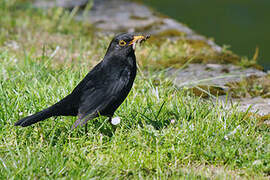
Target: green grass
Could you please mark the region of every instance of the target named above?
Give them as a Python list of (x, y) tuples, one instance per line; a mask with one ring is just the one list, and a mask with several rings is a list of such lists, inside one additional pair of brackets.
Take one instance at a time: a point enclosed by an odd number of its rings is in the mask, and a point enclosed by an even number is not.
[[(0, 38), (0, 179), (54, 179), (58, 178), (77, 179), (88, 179), (92, 178), (109, 179), (125, 179), (129, 178), (138, 179), (177, 179), (181, 178), (196, 179), (212, 178), (216, 179), (247, 178), (261, 179), (269, 177), (270, 169), (270, 141), (269, 128), (265, 126), (258, 126), (256, 119), (244, 113), (239, 113), (236, 106), (226, 110), (221, 104), (214, 104), (194, 96), (187, 90), (177, 89), (169, 82), (151, 70), (145, 75), (139, 71), (133, 89), (125, 102), (120, 106), (115, 115), (121, 117), (121, 122), (114, 133), (110, 124), (103, 118), (98, 118), (88, 123), (89, 133), (84, 135), (84, 128), (78, 128), (71, 132), (71, 126), (76, 119), (75, 117), (61, 117), (53, 118), (26, 128), (12, 126), (18, 119), (40, 110), (56, 102), (68, 94), (104, 54), (110, 37), (93, 37), (85, 28), (90, 26), (69, 20), (66, 24), (58, 19), (52, 21), (50, 16), (60, 9), (51, 10), (45, 12), (29, 8), (23, 9), (14, 9), (14, 4), (7, 4), (0, 11), (1, 32)], [(147, 57), (153, 57), (158, 50), (156, 46), (148, 43), (137, 49), (138, 60), (145, 63)], [(170, 52), (162, 51), (162, 58), (170, 57)]]

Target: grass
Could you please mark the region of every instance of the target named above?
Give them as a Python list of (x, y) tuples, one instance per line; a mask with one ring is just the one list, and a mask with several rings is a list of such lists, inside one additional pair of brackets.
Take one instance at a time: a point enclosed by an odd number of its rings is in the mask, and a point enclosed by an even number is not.
[[(0, 179), (88, 179), (92, 178), (107, 179), (187, 179), (204, 179), (208, 178), (221, 179), (243, 178), (266, 179), (270, 172), (270, 141), (269, 128), (263, 125), (259, 126), (256, 118), (248, 116), (248, 112), (239, 113), (236, 105), (227, 110), (222, 104), (215, 104), (192, 95), (189, 91), (182, 89), (177, 89), (169, 82), (164, 80), (163, 76), (157, 78), (154, 71), (150, 69), (147, 75), (139, 71), (133, 89), (125, 102), (120, 106), (115, 115), (121, 117), (121, 123), (117, 127), (116, 131), (111, 134), (111, 127), (105, 118), (98, 118), (88, 123), (89, 133), (85, 136), (83, 128), (78, 128), (71, 132), (71, 126), (76, 117), (62, 117), (52, 118), (27, 128), (13, 127), (14, 122), (23, 117), (40, 110), (56, 102), (69, 93), (91, 68), (104, 54), (111, 37), (93, 36), (89, 25), (71, 20), (67, 22), (60, 20), (63, 16), (70, 16), (70, 14), (60, 9), (45, 11), (36, 10), (29, 7), (17, 8), (17, 4), (12, 1), (1, 1), (4, 5), (0, 12), (1, 33), (0, 39)], [(137, 53), (139, 62), (146, 62), (147, 57), (154, 57), (158, 46), (149, 43), (137, 49)], [(161, 54), (162, 58), (171, 57), (170, 51), (163, 50)], [(57, 11), (61, 11), (59, 18), (53, 19)]]

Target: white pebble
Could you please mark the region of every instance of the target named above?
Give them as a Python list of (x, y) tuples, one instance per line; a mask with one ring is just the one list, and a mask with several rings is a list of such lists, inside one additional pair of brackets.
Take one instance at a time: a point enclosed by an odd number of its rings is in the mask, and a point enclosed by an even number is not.
[(115, 125), (119, 124), (121, 120), (120, 117), (115, 117), (114, 119), (113, 117), (111, 122), (114, 126)]

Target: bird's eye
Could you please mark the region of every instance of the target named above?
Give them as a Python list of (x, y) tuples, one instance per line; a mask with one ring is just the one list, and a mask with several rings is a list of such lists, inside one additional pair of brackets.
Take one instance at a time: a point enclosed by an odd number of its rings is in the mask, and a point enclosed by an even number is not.
[(120, 46), (125, 46), (126, 44), (127, 43), (123, 40), (120, 40), (119, 43)]

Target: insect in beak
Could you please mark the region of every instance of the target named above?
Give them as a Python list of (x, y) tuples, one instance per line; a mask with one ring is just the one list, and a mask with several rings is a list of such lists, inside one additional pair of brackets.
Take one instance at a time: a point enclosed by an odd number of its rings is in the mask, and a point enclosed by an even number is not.
[(150, 38), (150, 35), (136, 35), (138, 36), (134, 36), (133, 39), (133, 40), (128, 44), (133, 46), (132, 47), (135, 51), (136, 47), (136, 44), (139, 43), (141, 44), (143, 42)]

